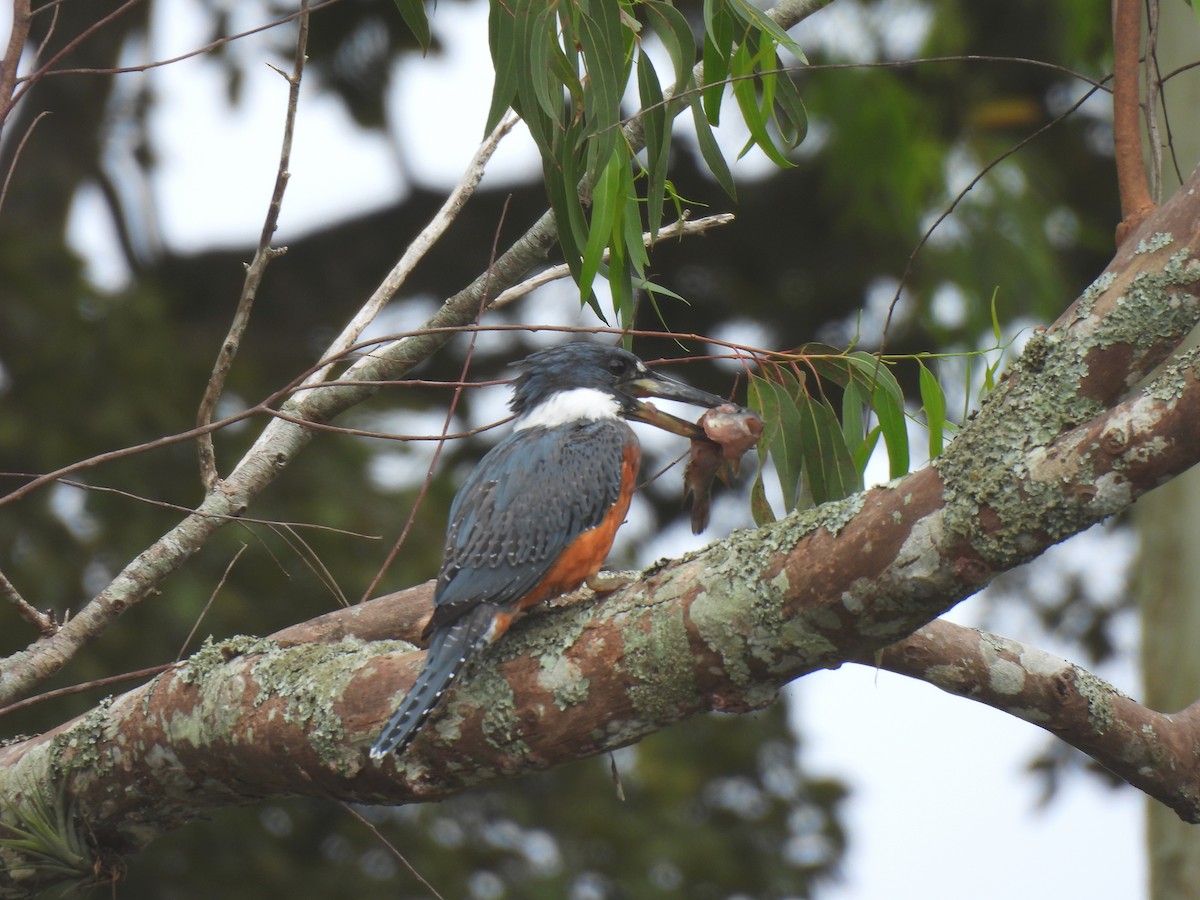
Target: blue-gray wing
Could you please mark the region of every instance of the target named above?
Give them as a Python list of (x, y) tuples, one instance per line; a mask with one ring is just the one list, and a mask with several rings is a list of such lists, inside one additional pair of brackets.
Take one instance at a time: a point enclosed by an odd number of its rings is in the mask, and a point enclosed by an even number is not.
[(532, 428), (515, 431), (485, 455), (459, 490), (452, 504), (443, 560), (435, 595), (435, 613), (427, 631), (446, 625), (481, 602), (503, 606), (518, 602), (535, 588), (561, 554), (579, 535), (600, 525), (620, 496), (625, 447), (637, 439), (624, 420), (607, 418), (550, 428)]

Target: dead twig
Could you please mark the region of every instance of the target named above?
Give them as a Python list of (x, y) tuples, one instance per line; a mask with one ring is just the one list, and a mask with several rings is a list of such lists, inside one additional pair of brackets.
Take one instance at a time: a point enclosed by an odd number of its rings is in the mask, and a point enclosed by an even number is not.
[[(219, 351), (197, 413), (196, 426), (203, 427), (211, 421), (250, 318), (253, 304), (267, 266), (271, 260), (286, 252), (286, 248), (271, 247), (271, 241), (276, 230), (286, 187), (290, 177), (289, 165), (309, 33), (309, 1), (302, 0), (292, 74), (284, 76), (289, 84), (288, 101), (279, 162), (273, 191), (257, 248), (252, 261), (247, 267), (245, 279), (232, 322)], [(219, 480), (211, 431), (198, 435), (197, 443), (201, 480), (206, 490), (212, 490)]]
[(26, 601), (15, 587), (1, 571), (0, 574), (0, 593), (11, 602), (19, 615), (37, 629), (42, 636), (50, 636), (57, 630), (57, 626), (51, 617), (39, 611)]

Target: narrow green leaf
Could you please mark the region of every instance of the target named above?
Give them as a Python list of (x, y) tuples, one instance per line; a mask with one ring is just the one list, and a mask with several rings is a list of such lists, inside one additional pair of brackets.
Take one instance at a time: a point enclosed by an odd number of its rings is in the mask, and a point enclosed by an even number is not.
[[(582, 274), (582, 259), (589, 240), (589, 230), (586, 217), (580, 201), (577, 187), (582, 177), (578, 159), (571, 151), (574, 135), (568, 134), (561, 140), (557, 141), (551, 149), (555, 156), (550, 158), (543, 158), (543, 176), (551, 206), (558, 228), (559, 241), (565, 260), (578, 283)], [(608, 324), (599, 305), (590, 291), (581, 292), (582, 299)]]
[(802, 99), (791, 77), (786, 72), (779, 75), (775, 101), (775, 121), (782, 140), (788, 148), (794, 148), (800, 144), (807, 135), (808, 125), (808, 116)]
[[(757, 447), (760, 472), (765, 466), (768, 453), (782, 482), (781, 466), (775, 445), (782, 427), (779, 397), (773, 384), (761, 376), (751, 375), (747, 387), (747, 403), (762, 415), (764, 422), (764, 430)], [(785, 512), (789, 507), (789, 492), (794, 497), (795, 485), (783, 486)], [(782, 460), (786, 465), (786, 455)]]
[(869, 431), (864, 441), (854, 449), (853, 454), (856, 469), (865, 480), (865, 474), (866, 468), (877, 444), (881, 433), (881, 428), (877, 426)]
[(497, 0), (491, 0), (489, 7), (489, 43), (495, 76), (491, 101), (484, 133), (489, 135), (499, 122), (508, 108), (513, 105), (517, 93), (522, 56), (518, 53), (517, 30), (515, 16), (506, 4)]
[(549, 70), (551, 82), (556, 84), (560, 101), (557, 114), (562, 115), (563, 104), (561, 94), (564, 87), (569, 96), (572, 109), (581, 109), (584, 101), (584, 88), (579, 73), (577, 55), (573, 50), (569, 56), (559, 43), (549, 44)]
[(795, 509), (800, 499), (800, 486), (804, 463), (801, 418), (798, 398), (805, 393), (802, 385), (791, 376), (784, 374), (786, 385), (776, 383), (760, 376), (751, 376), (751, 381), (757, 380), (762, 406), (759, 410), (768, 425), (759, 446), (767, 445), (782, 489), (785, 512)]
[(431, 34), (429, 22), (423, 0), (393, 0), (401, 16), (413, 34), (419, 45), (424, 55), (431, 45)]
[[(644, 277), (646, 268), (649, 264), (649, 256), (643, 240), (643, 229), (636, 189), (633, 178), (632, 159), (626, 159), (622, 168), (622, 188), (625, 199), (622, 205), (623, 220), (620, 224), (620, 236), (633, 271), (640, 277)], [(621, 144), (621, 148), (625, 149), (627, 145)]]
[(751, 487), (750, 502), (750, 507), (753, 520), (756, 525), (760, 526), (776, 522), (776, 516), (767, 499), (761, 469)]
[(934, 459), (942, 454), (944, 447), (944, 432), (946, 421), (946, 407), (944, 393), (936, 377), (923, 363), (919, 363), (919, 385), (929, 433), (929, 458)]
[(904, 398), (902, 389), (887, 364), (875, 356), (865, 351), (853, 351), (842, 357), (852, 370), (852, 377), (856, 378), (872, 394), (878, 389), (883, 389), (891, 396), (899, 407), (903, 409)]
[(708, 122), (715, 127), (719, 124), (721, 108), (734, 40), (734, 20), (724, 0), (705, 0), (704, 7), (705, 34), (702, 55), (704, 84), (702, 88), (703, 107)]
[(764, 420), (764, 432), (756, 448), (758, 467), (751, 491), (751, 513), (756, 524), (761, 525), (776, 521), (776, 516), (766, 497), (763, 476), (769, 454), (769, 445), (779, 424), (777, 415), (773, 412), (777, 407), (773, 393), (760, 390), (761, 378), (750, 377), (747, 387), (747, 404), (761, 414)]
[(607, 164), (619, 137), (620, 105), (625, 86), (622, 29), (618, 4), (609, 2), (590, 3), (587, 13), (581, 10), (577, 20), (578, 32), (588, 79), (584, 87), (584, 119), (587, 126), (583, 136), (588, 142), (588, 173), (594, 175)]
[(662, 104), (663, 97), (657, 74), (648, 57), (643, 53), (639, 53), (637, 64), (639, 92), (646, 153), (646, 206), (647, 228), (654, 240), (661, 226), (666, 189), (667, 173), (671, 140), (671, 127), (666, 108)]
[(798, 402), (801, 447), (804, 460), (803, 467), (807, 477), (809, 490), (814, 503), (818, 504), (848, 496), (861, 488), (853, 458), (845, 442), (838, 419), (827, 401), (811, 397), (805, 393)]
[(697, 138), (703, 159), (716, 180), (732, 200), (736, 200), (736, 191), (731, 173), (706, 117), (701, 103), (693, 98), (692, 109)]
[(842, 402), (842, 432), (847, 446), (852, 454), (856, 452), (858, 447), (865, 441), (865, 422), (863, 413), (866, 402), (866, 395), (855, 380), (850, 382), (844, 386)]
[(622, 161), (617, 154), (613, 154), (601, 173), (593, 189), (591, 213), (586, 244), (583, 248), (580, 273), (578, 279), (581, 296), (590, 296), (595, 277), (603, 262), (603, 254), (611, 239), (615, 221), (623, 201), (620, 169)]
[(617, 326), (623, 328), (631, 328), (636, 311), (632, 289), (632, 275), (629, 261), (625, 254), (627, 248), (623, 242), (615, 240), (610, 248), (610, 257), (606, 272), (613, 306), (616, 316)]
[(775, 43), (787, 49), (803, 63), (807, 64), (808, 60), (803, 51), (799, 46), (774, 20), (748, 0), (730, 0), (729, 4), (733, 11), (748, 24), (769, 35)]
[[(636, 312), (636, 305), (633, 290), (634, 276), (643, 277), (648, 259), (642, 239), (642, 228), (632, 174), (632, 161), (622, 155), (622, 163), (620, 167), (620, 207), (614, 220), (610, 246), (609, 282), (619, 326), (623, 328), (633, 328)], [(619, 150), (626, 146), (621, 144)]]
[(880, 385), (873, 395), (873, 406), (888, 453), (889, 461), (889, 477), (894, 479), (907, 474), (909, 469), (909, 451), (907, 431), (903, 405), (887, 390)]
[[(555, 15), (553, 6), (547, 6), (535, 15), (529, 23), (528, 35), (531, 42), (527, 45), (528, 53), (529, 89), (538, 106), (549, 120), (557, 120), (562, 114), (563, 100), (561, 83), (562, 65), (551, 65), (562, 54), (554, 31)], [(548, 77), (554, 70), (559, 77)]]
[[(775, 145), (768, 129), (773, 104), (769, 98), (773, 91), (774, 75), (769, 73), (755, 75), (756, 63), (748, 42), (744, 42), (735, 52), (730, 67), (733, 93), (753, 141), (771, 161), (781, 168), (791, 168), (795, 165), (783, 155)], [(765, 95), (760, 99), (759, 94), (760, 88)]]
[(542, 62), (541, 67), (535, 70), (531, 64), (533, 59), (550, 60), (557, 45), (553, 13), (544, 5), (531, 0), (510, 0), (514, 9), (516, 28), (516, 50), (518, 63), (517, 92), (514, 104), (525, 123), (544, 161), (555, 159), (555, 141), (562, 112), (561, 93), (557, 99), (551, 95), (551, 83), (558, 84), (558, 80), (551, 78), (547, 62)]
[(657, 295), (667, 296), (682, 303), (686, 306), (690, 306), (690, 303), (681, 295), (657, 283), (644, 278), (641, 278), (636, 281), (636, 287), (641, 290), (645, 291), (652, 296)]
[(674, 71), (676, 93), (686, 90), (692, 80), (692, 69), (695, 63), (695, 40), (690, 24), (680, 11), (670, 4), (659, 0), (646, 0), (645, 6), (648, 19), (671, 59)]
[(993, 291), (990, 302), (990, 309), (992, 328), (995, 340), (998, 347), (1002, 342), (1002, 331), (997, 312), (997, 304), (998, 288)]

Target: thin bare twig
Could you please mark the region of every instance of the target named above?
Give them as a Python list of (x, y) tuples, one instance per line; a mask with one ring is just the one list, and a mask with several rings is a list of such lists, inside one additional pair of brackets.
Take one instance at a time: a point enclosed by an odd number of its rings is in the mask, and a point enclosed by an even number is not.
[(176, 657), (176, 663), (182, 659), (188, 646), (192, 641), (204, 618), (208, 612), (220, 591), (226, 582), (231, 571), (247, 548), (247, 544), (243, 543), (228, 564), (201, 611), (181, 646)]
[(386, 839), (373, 824), (345, 801), (340, 801), (343, 808), (361, 823), (368, 828), (377, 839), (386, 846), (389, 850), (420, 883), (424, 889), (428, 890), (437, 900), (446, 900), (443, 896), (426, 880), (398, 850), (395, 846)]
[(9, 96), (0, 94), (0, 124), (4, 121), (9, 113), (34, 83), (46, 74), (54, 64), (71, 52), (96, 32), (136, 6), (142, 0), (128, 0), (126, 2), (98, 20), (74, 38), (69, 41), (31, 74), (17, 79), (22, 84)]
[(936, 229), (949, 217), (972, 189), (990, 172), (1002, 162), (1069, 117), (1098, 91), (1103, 89), (1107, 78), (1089, 88), (1074, 104), (1060, 114), (1018, 142), (984, 166), (968, 184), (963, 188), (925, 231), (909, 256), (889, 306), (884, 325), (879, 354), (882, 359), (891, 322), (905, 286), (915, 264), (915, 260)]
[[(483, 175), (485, 167), (501, 141), (517, 123), (517, 118), (511, 114), (506, 115), (479, 147), (469, 163), (466, 171), (441, 207), (427, 225), (406, 248), (400, 259), (363, 306), (326, 351), (326, 358), (339, 356), (355, 343), (366, 328), (396, 295), (416, 266), (451, 225), (474, 192)], [(328, 370), (317, 370), (305, 384), (321, 380)]]
[[(398, 538), (359, 601), (364, 602), (370, 598), (407, 539), (416, 521), (416, 515), (431, 484), (438, 460), (448, 438), (449, 427), (463, 393), (463, 388), (459, 387), (453, 392), (442, 426), (442, 438), (437, 443), (418, 494), (410, 508), (409, 514)], [(493, 242), (489, 259), (488, 272), (492, 270), (497, 254), (499, 237), (512, 195), (505, 199), (493, 236)], [(471, 335), (458, 383), (466, 383), (477, 342), (478, 331)], [(489, 308), (490, 289), (485, 284), (475, 321), (477, 325), (485, 310)]]
[(1114, 70), (1113, 115), (1114, 151), (1123, 219), (1116, 228), (1116, 242), (1118, 247), (1155, 206), (1150, 196), (1142, 150), (1138, 81), (1141, 35), (1141, 0), (1115, 0), (1114, 15)]
[(41, 58), (43, 51), (50, 45), (59, 21), (62, 4), (66, 0), (53, 0), (33, 11), (34, 17), (49, 11), (51, 19), (50, 24), (46, 27), (44, 36), (34, 51), (33, 62), (35, 67)]
[(332, 574), (309, 543), (302, 538), (295, 530), (284, 527), (272, 527), (274, 532), (302, 562), (323, 586), (327, 588), (338, 604), (343, 607), (349, 606), (349, 602)]
[(19, 615), (37, 629), (40, 635), (47, 636), (52, 634), (58, 629), (52, 619), (29, 604), (15, 587), (1, 571), (0, 573), (0, 594), (7, 598), (14, 607)]
[(24, 48), (28, 39), (32, 16), (30, 0), (14, 0), (10, 35), (3, 59), (0, 59), (0, 132), (2, 132), (4, 122), (13, 105), (12, 99), (17, 79), (17, 71)]
[[(9, 188), (10, 183), (24, 149), (34, 130), (41, 121), (52, 113), (45, 109), (35, 117), (26, 130), (15, 150), (7, 172), (6, 172), (3, 184), (0, 188), (0, 209), (2, 211)], [(0, 128), (2, 128), (2, 121), (0, 121)]]
[[(243, 515), (235, 516), (219, 516), (215, 514), (196, 513), (191, 507), (166, 501), (154, 499), (109, 486), (96, 485), (64, 478), (57, 481), (60, 484), (86, 491), (111, 494), (147, 505), (184, 513), (206, 515), (246, 524), (260, 524), (274, 527), (303, 528), (367, 540), (379, 540), (380, 536), (363, 533), (318, 523), (284, 521), (268, 519), (260, 519)], [(0, 472), (0, 477), (12, 475), (17, 473)], [(19, 477), (33, 477), (22, 473)]]
[[(494, 422), (461, 432), (442, 434), (396, 434), (322, 423), (316, 424), (277, 410), (268, 410), (268, 414), (278, 419), (324, 432), (400, 442), (441, 442), (475, 436), (511, 421), (511, 416)], [(462, 387), (472, 387), (475, 385), (462, 385)]]
[[(41, 73), (40, 77), (65, 76), (109, 76), (144, 72), (157, 68), (168, 66), (206, 53), (236, 41), (286, 24), (298, 18), (306, 13), (298, 10), (250, 29), (222, 37), (174, 57), (123, 67), (95, 68), (68, 68), (52, 70)], [(342, 0), (325, 0), (308, 8), (308, 14), (315, 13)], [(34, 14), (41, 12), (55, 3), (40, 7)], [(18, 82), (23, 82), (32, 76), (18, 78)]]
[(168, 663), (64, 687), (28, 697), (19, 701), (0, 707), (0, 716), (4, 716), (35, 705), (65, 696), (73, 695), (123, 682), (156, 675), (173, 667), (177, 663)]
[[(713, 228), (732, 223), (736, 217), (731, 213), (722, 213), (693, 220), (682, 218), (659, 230), (656, 239), (648, 232), (643, 233), (643, 242), (648, 248), (653, 243), (667, 239), (702, 234)], [(491, 310), (503, 308), (541, 286), (570, 276), (570, 267), (564, 263), (546, 269), (520, 283), (501, 292), (487, 307)], [(608, 261), (609, 250), (603, 252), (603, 260)]]
[[(270, 261), (285, 252), (285, 248), (275, 248), (270, 245), (276, 229), (284, 195), (290, 176), (289, 166), (309, 31), (309, 1), (302, 0), (292, 74), (285, 75), (289, 88), (282, 143), (274, 188), (253, 260), (247, 268), (242, 290), (231, 325), (219, 351), (197, 413), (196, 425), (202, 427), (210, 422), (250, 319), (252, 308), (266, 268)], [(219, 480), (212, 434), (206, 431), (197, 437), (197, 443), (201, 480), (206, 490), (212, 490)]]
[[(1158, 102), (1156, 109), (1161, 116), (1162, 124), (1165, 135), (1164, 148), (1168, 151), (1177, 182), (1181, 185), (1185, 180), (1176, 150), (1166, 95), (1166, 85), (1171, 77), (1171, 72), (1164, 76), (1160, 68), (1156, 53), (1154, 63), (1154, 81)], [(1161, 195), (1157, 198), (1161, 203)]]
[(1149, 195), (1153, 203), (1161, 203), (1162, 185), (1163, 147), (1159, 131), (1158, 103), (1162, 85), (1158, 79), (1156, 54), (1159, 19), (1159, 0), (1147, 0), (1147, 30), (1143, 60), (1143, 66), (1146, 97), (1143, 106), (1149, 149)]

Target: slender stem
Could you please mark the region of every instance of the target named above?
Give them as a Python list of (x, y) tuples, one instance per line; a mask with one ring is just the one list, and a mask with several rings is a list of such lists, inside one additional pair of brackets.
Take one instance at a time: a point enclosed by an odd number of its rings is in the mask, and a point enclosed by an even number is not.
[(1121, 244), (1155, 206), (1151, 198), (1144, 164), (1140, 128), (1140, 111), (1138, 83), (1140, 64), (1141, 22), (1141, 0), (1115, 0), (1114, 25), (1114, 87), (1113, 91), (1114, 129), (1114, 147), (1122, 214), (1122, 220), (1117, 229), (1117, 244)]
[[(267, 265), (286, 250), (272, 247), (271, 242), (276, 229), (284, 195), (290, 176), (289, 166), (309, 31), (309, 1), (302, 0), (293, 69), (291, 76), (285, 76), (289, 84), (289, 95), (281, 150), (274, 188), (254, 258), (247, 268), (242, 290), (229, 330), (221, 346), (197, 413), (197, 426), (202, 428), (210, 423), (250, 318), (252, 308)], [(212, 490), (218, 482), (218, 477), (212, 433), (206, 431), (199, 436), (197, 442), (201, 479), (206, 489)]]
[(10, 601), (20, 616), (36, 628), (41, 635), (48, 636), (56, 631), (57, 627), (51, 617), (39, 611), (26, 601), (15, 587), (4, 574), (0, 572), (0, 594)]

